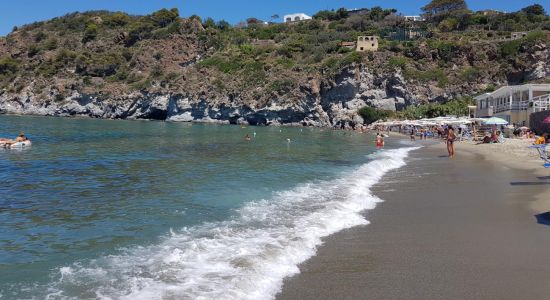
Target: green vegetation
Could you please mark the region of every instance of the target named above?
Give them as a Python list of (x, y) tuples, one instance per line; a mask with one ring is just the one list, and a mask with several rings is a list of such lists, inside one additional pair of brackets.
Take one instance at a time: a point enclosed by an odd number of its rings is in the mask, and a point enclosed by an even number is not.
[(433, 0), (421, 9), (428, 15), (434, 15), (447, 13), (451, 13), (455, 11), (463, 10), (467, 9), (467, 3), (463, 0)]
[(125, 13), (119, 12), (117, 12), (110, 15), (108, 15), (104, 18), (103, 22), (105, 25), (113, 28), (118, 27), (122, 27), (128, 24), (131, 20), (129, 16)]
[(467, 67), (459, 74), (459, 78), (464, 81), (469, 82), (473, 82), (477, 80), (480, 76), (481, 72), (481, 70), (475, 67)]
[(18, 71), (20, 62), (10, 57), (4, 57), (0, 58), (0, 76), (11, 75), (15, 74)]
[(172, 8), (171, 10), (163, 9), (153, 13), (151, 16), (152, 21), (158, 26), (161, 27), (165, 27), (172, 23), (176, 21), (179, 16), (179, 13), (177, 8)]
[(370, 124), (377, 121), (377, 120), (386, 119), (394, 115), (393, 111), (384, 110), (380, 110), (375, 108), (369, 107), (364, 107), (360, 109), (359, 109), (358, 113), (363, 119), (366, 124)]
[(534, 46), (536, 42), (541, 41), (548, 41), (550, 38), (550, 33), (539, 30), (531, 32), (528, 35), (520, 39), (509, 41), (502, 44), (501, 49), (501, 53), (504, 58), (507, 58), (516, 56), (520, 53), (522, 48), (528, 48)]
[[(426, 22), (410, 22), (395, 14), (396, 10), (374, 7), (359, 14), (351, 14), (345, 9), (319, 11), (310, 21), (266, 25), (256, 22), (234, 26), (223, 20), (205, 19), (195, 16), (188, 19), (181, 19), (177, 9), (162, 9), (145, 16), (134, 16), (121, 12), (94, 11), (82, 13), (73, 13), (44, 22), (38, 22), (17, 28), (5, 38), (3, 53), (14, 53), (0, 59), (0, 88), (15, 88), (11, 79), (19, 79), (18, 84), (23, 85), (36, 76), (43, 88), (56, 79), (76, 89), (84, 88), (94, 90), (114, 88), (143, 90), (169, 87), (182, 90), (189, 80), (210, 84), (220, 91), (236, 94), (244, 93), (264, 101), (272, 94), (295, 96), (304, 93), (306, 81), (316, 81), (323, 88), (339, 80), (341, 74), (348, 69), (361, 66), (373, 73), (401, 72), (407, 80), (429, 87), (436, 84), (443, 89), (471, 82), (472, 86), (481, 85), (490, 73), (485, 62), (489, 62), (508, 72), (519, 70), (540, 41), (549, 41), (550, 19), (541, 5), (532, 5), (513, 13), (470, 12), (464, 0), (426, 0), (427, 4), (424, 8), (429, 17)], [(356, 41), (362, 35), (379, 35), (379, 52), (360, 53), (341, 45)], [(519, 40), (504, 42), (493, 41), (510, 35), (510, 31), (530, 31), (527, 36)], [(405, 39), (395, 38), (409, 31), (420, 34)], [(435, 105), (432, 110), (446, 110)]]
[(444, 70), (440, 69), (436, 69), (424, 71), (416, 70), (418, 69), (407, 68), (404, 73), (405, 77), (413, 80), (417, 80), (421, 82), (426, 82), (435, 81), (438, 83), (438, 87), (444, 88), (449, 82), (447, 75)]
[(98, 28), (96, 24), (92, 23), (88, 24), (84, 33), (84, 36), (82, 40), (82, 43), (86, 43), (95, 39), (98, 33)]
[(395, 56), (391, 58), (390, 59), (388, 62), (389, 66), (396, 68), (405, 68), (409, 62), (409, 59), (405, 57), (401, 56)]
[(396, 114), (397, 117), (403, 119), (409, 119), (432, 118), (443, 116), (451, 115), (458, 116), (464, 116), (468, 114), (468, 105), (472, 105), (475, 103), (472, 97), (463, 97), (455, 100), (452, 100), (445, 103), (437, 103), (423, 104), (415, 106), (410, 106)]

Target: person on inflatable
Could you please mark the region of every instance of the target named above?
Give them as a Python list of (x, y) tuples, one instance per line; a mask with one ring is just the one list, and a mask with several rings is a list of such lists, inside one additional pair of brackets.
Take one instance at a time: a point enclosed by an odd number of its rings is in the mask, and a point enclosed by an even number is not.
[(22, 131), (15, 139), (15, 140), (6, 139), (4, 138), (0, 138), (0, 143), (3, 144), (5, 145), (3, 146), (10, 146), (15, 143), (27, 141), (28, 139)]

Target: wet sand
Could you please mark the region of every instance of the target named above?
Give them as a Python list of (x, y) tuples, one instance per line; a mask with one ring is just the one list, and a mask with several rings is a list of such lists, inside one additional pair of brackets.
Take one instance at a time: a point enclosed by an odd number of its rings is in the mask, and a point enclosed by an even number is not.
[[(388, 174), (381, 183), (374, 188), (374, 193), (386, 201), (364, 214), (372, 224), (347, 230), (327, 238), (314, 257), (300, 266), (300, 274), (286, 279), (282, 291), (276, 299), (548, 299), (550, 292), (550, 226), (537, 224), (534, 215), (547, 207), (550, 200), (550, 170), (545, 170), (535, 161), (500, 156), (473, 145), (457, 145), (457, 155), (453, 160), (445, 157), (445, 145), (437, 144), (412, 152), (405, 167)], [(511, 163), (502, 163), (502, 159), (508, 159)]]

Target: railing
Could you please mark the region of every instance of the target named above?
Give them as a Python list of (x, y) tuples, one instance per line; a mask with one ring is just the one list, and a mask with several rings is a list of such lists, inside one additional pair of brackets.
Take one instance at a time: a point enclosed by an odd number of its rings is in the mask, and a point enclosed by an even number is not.
[(547, 95), (544, 95), (533, 98), (533, 112), (538, 112), (548, 110), (550, 110), (550, 94), (545, 94)]
[(493, 106), (495, 114), (496, 113), (507, 111), (526, 111), (529, 107), (529, 101), (521, 101), (513, 100), (511, 105), (508, 103), (495, 106)]
[(489, 108), (478, 109), (476, 113), (477, 116), (480, 117), (492, 116), (493, 114), (493, 107), (487, 107)]
[(533, 112), (537, 112), (541, 111), (550, 110), (550, 94), (539, 96), (534, 98), (530, 101), (524, 100), (525, 101), (513, 100), (511, 104), (508, 102), (504, 104), (490, 106), (487, 108), (482, 109), (478, 109), (478, 115), (490, 116), (495, 113), (499, 113), (507, 111), (527, 111), (531, 107), (533, 108)]

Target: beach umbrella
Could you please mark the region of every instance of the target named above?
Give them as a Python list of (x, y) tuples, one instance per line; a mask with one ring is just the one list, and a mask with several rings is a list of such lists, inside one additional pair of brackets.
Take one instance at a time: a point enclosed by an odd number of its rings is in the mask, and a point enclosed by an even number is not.
[(509, 122), (501, 118), (495, 117), (490, 117), (492, 118), (485, 119), (484, 122), (487, 125), (507, 125), (508, 123)]
[(550, 225), (550, 211), (548, 212), (547, 212), (536, 215), (535, 216), (539, 224)]
[(520, 126), (520, 130), (524, 131), (529, 130), (529, 128), (525, 126), (521, 127)]
[(548, 124), (550, 124), (550, 116), (549, 116), (543, 120), (543, 123)]

